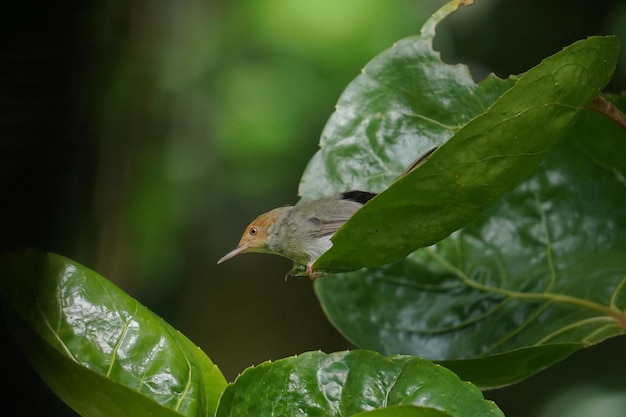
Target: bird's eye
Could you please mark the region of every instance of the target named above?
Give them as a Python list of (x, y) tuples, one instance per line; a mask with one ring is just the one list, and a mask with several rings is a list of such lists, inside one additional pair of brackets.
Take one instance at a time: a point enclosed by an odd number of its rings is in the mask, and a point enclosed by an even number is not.
[(256, 227), (251, 227), (249, 230), (249, 234), (252, 236), (256, 236), (258, 233), (258, 228)]

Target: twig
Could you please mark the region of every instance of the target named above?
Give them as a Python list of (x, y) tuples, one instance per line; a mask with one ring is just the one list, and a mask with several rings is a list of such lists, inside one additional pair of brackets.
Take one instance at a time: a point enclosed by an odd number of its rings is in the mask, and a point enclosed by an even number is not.
[(608, 117), (619, 125), (626, 130), (626, 115), (610, 101), (600, 96), (596, 96), (587, 107), (589, 109), (600, 113)]

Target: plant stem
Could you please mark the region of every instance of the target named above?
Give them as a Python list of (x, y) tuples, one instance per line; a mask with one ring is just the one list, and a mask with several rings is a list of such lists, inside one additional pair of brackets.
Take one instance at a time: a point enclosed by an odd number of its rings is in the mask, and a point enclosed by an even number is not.
[(626, 115), (610, 101), (600, 96), (596, 96), (587, 107), (589, 109), (603, 114), (608, 117), (619, 125), (626, 130)]

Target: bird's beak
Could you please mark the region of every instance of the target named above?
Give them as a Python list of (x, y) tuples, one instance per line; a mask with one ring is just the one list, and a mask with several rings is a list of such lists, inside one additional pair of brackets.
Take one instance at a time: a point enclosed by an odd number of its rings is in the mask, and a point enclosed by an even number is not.
[(236, 256), (242, 253), (246, 252), (246, 251), (250, 246), (250, 242), (239, 246), (227, 254), (217, 261), (217, 265)]

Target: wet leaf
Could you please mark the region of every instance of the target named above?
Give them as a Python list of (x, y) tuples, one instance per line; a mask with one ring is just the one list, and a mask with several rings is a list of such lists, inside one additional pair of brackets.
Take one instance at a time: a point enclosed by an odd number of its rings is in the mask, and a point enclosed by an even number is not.
[(5, 316), (22, 349), (47, 384), (71, 407), (83, 416), (213, 416), (220, 396), (226, 382), (222, 374), (203, 352), (183, 335), (103, 277), (83, 266), (59, 255), (30, 252), (4, 255), (0, 262), (1, 293), (6, 302)]
[[(525, 378), (581, 348), (626, 333), (626, 209), (626, 132), (599, 114), (584, 111), (583, 117), (566, 132), (566, 138), (547, 157), (535, 175), (499, 199), (476, 220), (435, 245), (418, 250), (402, 261), (380, 268), (362, 270), (318, 280), (316, 289), (325, 311), (335, 326), (356, 345), (386, 354), (399, 353), (417, 355), (445, 363), (462, 376), (482, 386), (499, 386)], [(626, 108), (626, 96), (613, 97), (619, 108)]]
[[(474, 385), (459, 380), (457, 376), (448, 370), (423, 359), (407, 356), (396, 356), (386, 357), (370, 351), (358, 350), (328, 354), (321, 352), (311, 352), (273, 362), (267, 362), (243, 372), (225, 391), (216, 416), (221, 417), (252, 416), (292, 417), (339, 416), (422, 416), (429, 417), (452, 416), (502, 416), (500, 410), (491, 402), (484, 399), (481, 392)], [(391, 414), (392, 410), (397, 410), (399, 414)]]
[(431, 408), (412, 406), (401, 405), (399, 406), (393, 406), (382, 409), (379, 409), (356, 414), (354, 417), (448, 417), (452, 415), (448, 413)]
[[(305, 200), (353, 189), (383, 192), (358, 211), (332, 238), (333, 246), (315, 264), (315, 269), (327, 271), (344, 271), (383, 265), (403, 258), (416, 249), (436, 243), (473, 220), (499, 196), (515, 187), (534, 173), (537, 167), (586, 105), (601, 92), (612, 76), (619, 50), (616, 37), (594, 37), (574, 43), (517, 78), (501, 80), (491, 76), (477, 85), (464, 65), (445, 65), (432, 47), (434, 29), (439, 21), (458, 7), (459, 2), (451, 2), (426, 23), (420, 35), (404, 39), (372, 60), (344, 92), (322, 134), (320, 151), (314, 156), (303, 176), (300, 191)], [(392, 182), (414, 159), (434, 146), (440, 146), (427, 162), (397, 181)]]

